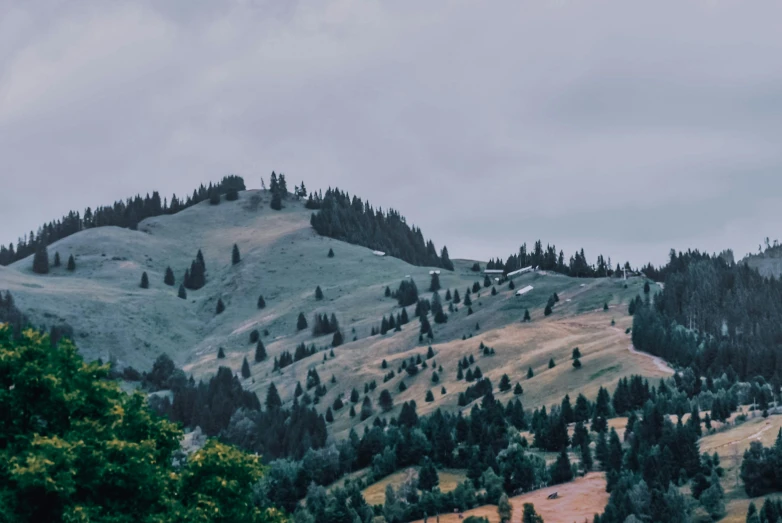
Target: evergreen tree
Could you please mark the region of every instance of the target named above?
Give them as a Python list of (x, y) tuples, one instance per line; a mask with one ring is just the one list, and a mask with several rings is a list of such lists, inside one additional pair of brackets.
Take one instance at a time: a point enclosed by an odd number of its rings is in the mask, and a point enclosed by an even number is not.
[(582, 366), (582, 365), (579, 358), (577, 358), (573, 360), (572, 365), (576, 370), (580, 369)]
[(496, 287), (492, 286), (491, 295), (496, 297), (497, 293)]
[(219, 347), (218, 349), (218, 353), (217, 358), (219, 359), (223, 359), (226, 357), (225, 354), (223, 347)]
[(297, 330), (300, 331), (305, 329), (309, 326), (308, 325), (307, 321), (303, 313), (300, 312), (300, 313), (297, 320)]
[(349, 416), (352, 418), (356, 416), (356, 414), (355, 409), (353, 405), (351, 405), (349, 413)]
[(534, 377), (534, 373), (532, 368), (530, 367), (529, 366), (527, 374), (527, 378), (530, 379)]
[(440, 379), (438, 374), (435, 370), (435, 372), (433, 372), (431, 379), (432, 383), (436, 384), (439, 383)]
[(461, 365), (460, 367), (459, 365), (457, 372), (457, 380), (459, 380), (463, 379), (464, 376)]
[(519, 395), (523, 394), (523, 389), (519, 382), (517, 382), (514, 388), (514, 392), (513, 390), (514, 395)]
[[(32, 270), (37, 274), (48, 274), (49, 270), (49, 262), (47, 249), (46, 249), (46, 244), (42, 243), (35, 251), (33, 259)], [(72, 257), (72, 254), (70, 259), (69, 257), (69, 264)]]
[(440, 287), (439, 275), (436, 273), (432, 273), (431, 276), (429, 291), (431, 292), (435, 292), (439, 290), (440, 290), (441, 286)]
[(357, 403), (359, 400), (359, 393), (357, 389), (353, 388), (351, 392), (350, 399), (351, 403)]
[(267, 354), (263, 342), (259, 339), (256, 346), (254, 359), (256, 363), (262, 362), (267, 358)]
[(594, 464), (592, 456), (592, 452), (588, 443), (589, 442), (583, 442), (579, 448), (581, 456), (581, 462), (582, 468), (585, 473), (591, 471), (594, 466)]
[(175, 277), (173, 271), (170, 266), (165, 270), (164, 283), (165, 285), (172, 286), (175, 284)]
[(250, 332), (249, 339), (249, 343), (256, 343), (258, 342), (260, 338), (260, 334), (258, 330), (259, 329), (254, 329)]
[(547, 304), (544, 310), (544, 316), (548, 316), (552, 314), (552, 306), (551, 304)]
[(140, 284), (140, 288), (144, 289), (148, 289), (149, 287), (149, 280), (146, 272), (145, 270), (142, 274)]
[(178, 297), (182, 299), (186, 299), (187, 297), (186, 289), (185, 288), (183, 284), (180, 284), (178, 291)]
[(272, 195), (272, 198), (270, 203), (270, 207), (275, 210), (279, 210), (278, 211), (282, 209), (282, 201), (280, 195), (278, 191), (274, 191)]
[(317, 286), (315, 292), (315, 299), (318, 300), (322, 300), (324, 297), (323, 293), (320, 287), (321, 286)]
[(509, 523), (511, 520), (513, 508), (508, 498), (507, 494), (503, 493), (500, 497), (498, 503), (498, 515), (501, 523)]
[(250, 367), (247, 358), (245, 357), (243, 361), (241, 370), (242, 376), (245, 379), (249, 378), (251, 375)]
[(238, 247), (236, 243), (233, 245), (232, 254), (232, 264), (234, 265), (238, 264), (241, 260), (240, 252)]
[(393, 406), (393, 400), (389, 391), (384, 389), (380, 394), (378, 399), (378, 403), (381, 409), (385, 412), (389, 411)]
[(61, 261), (59, 252), (55, 252), (54, 260), (53, 265), (55, 267), (60, 267), (61, 265)]
[(472, 302), (471, 298), (469, 293), (466, 293), (463, 302), (464, 306), (469, 307), (471, 306)]
[(456, 304), (460, 303), (461, 299), (459, 294), (458, 289), (455, 289), (453, 294), (453, 298), (452, 300), (454, 304)]
[(535, 512), (534, 504), (530, 503), (524, 503), (523, 508), (522, 523), (545, 523), (542, 517)]
[(373, 415), (374, 411), (373, 412), (372, 402), (369, 396), (365, 396), (362, 405), (360, 413), (360, 421), (364, 421)]
[(566, 449), (563, 447), (556, 461), (552, 466), (550, 470), (551, 484), (558, 484), (567, 482), (573, 480), (573, 474)]
[(332, 258), (334, 257), (334, 252), (332, 248), (329, 248), (328, 254), (327, 257)]
[(257, 308), (259, 309), (261, 309), (265, 308), (266, 304), (264, 299), (262, 295), (259, 295), (257, 303)]
[(330, 407), (328, 407), (326, 412), (325, 419), (326, 422), (331, 423), (335, 420), (334, 419), (332, 411)]
[(225, 311), (225, 306), (221, 298), (219, 298), (216, 307), (216, 314), (220, 314)]
[(445, 300), (447, 301), (451, 301), (452, 299), (452, 297), (450, 289), (447, 289), (445, 296)]
[(530, 314), (528, 309), (525, 309), (523, 320), (524, 322), (528, 322), (532, 320), (531, 319)]
[(510, 291), (515, 289), (515, 284), (513, 280), (510, 280), (508, 287)]
[[(485, 275), (483, 284), (484, 288), (487, 288), (491, 286), (491, 281), (488, 275)], [(475, 289), (473, 290), (477, 292)]]
[(398, 386), (398, 390), (400, 393), (405, 391), (406, 389), (407, 391), (407, 387), (404, 381), (400, 381)]
[(436, 469), (431, 460), (427, 456), (424, 461), (419, 471), (418, 480), (418, 487), (423, 491), (428, 492), (430, 491), (439, 484), (439, 477)]
[(217, 205), (221, 202), (221, 197), (219, 193), (215, 192), (214, 192), (209, 196), (209, 201), (211, 205)]
[(333, 334), (331, 346), (334, 347), (340, 346), (344, 342), (344, 338), (342, 333), (339, 329)]
[(430, 345), (427, 350), (427, 352), (426, 359), (430, 359), (434, 357), (435, 355), (435, 354), (431, 345)]
[(507, 374), (503, 374), (499, 383), (499, 388), (500, 392), (505, 392), (511, 389), (510, 379), (509, 378)]
[(432, 402), (434, 401), (434, 397), (431, 390), (428, 390), (425, 396), (425, 401), (428, 402)]
[(275, 410), (281, 408), (282, 402), (276, 387), (272, 381), (267, 389), (267, 393), (265, 403), (267, 410)]
[(573, 360), (578, 359), (582, 356), (578, 347), (575, 347), (572, 352), (572, 358)]
[(553, 358), (550, 358), (549, 365), (548, 363), (548, 368), (551, 369), (555, 367), (555, 362)]

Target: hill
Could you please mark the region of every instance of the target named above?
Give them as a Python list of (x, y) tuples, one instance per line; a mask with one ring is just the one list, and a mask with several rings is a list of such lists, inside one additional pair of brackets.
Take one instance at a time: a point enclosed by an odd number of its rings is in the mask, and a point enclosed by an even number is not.
[(757, 254), (747, 255), (741, 262), (756, 270), (763, 276), (779, 278), (782, 274), (782, 247), (775, 243), (773, 246), (768, 246), (764, 251)]

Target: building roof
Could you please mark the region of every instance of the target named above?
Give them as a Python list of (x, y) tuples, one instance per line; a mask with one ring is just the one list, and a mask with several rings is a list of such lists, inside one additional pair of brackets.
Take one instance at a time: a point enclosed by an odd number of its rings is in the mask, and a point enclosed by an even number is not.
[(516, 296), (520, 296), (527, 293), (532, 290), (533, 290), (534, 287), (530, 285), (528, 285), (521, 289), (520, 289), (516, 292)]

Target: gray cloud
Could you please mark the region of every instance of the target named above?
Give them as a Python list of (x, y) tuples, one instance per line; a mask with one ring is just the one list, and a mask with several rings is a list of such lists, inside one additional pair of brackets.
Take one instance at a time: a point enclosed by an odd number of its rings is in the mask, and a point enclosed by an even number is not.
[(569, 251), (583, 246), (591, 260), (600, 252), (636, 264), (664, 261), (669, 248), (754, 250), (761, 239), (782, 230), (782, 155), (778, 143), (782, 130), (782, 42), (777, 33), (782, 7), (769, 0), (745, 4), (721, 2), (537, 2), (367, 2), (360, 0), (285, 2), (238, 0), (231, 2), (95, 2), (7, 3), (0, 8), (0, 240), (4, 243), (66, 212), (157, 189), (167, 196), (229, 173), (241, 173), (251, 187), (274, 168), (310, 188), (338, 186), (384, 207), (394, 206), (457, 257), (504, 256), (539, 237)]

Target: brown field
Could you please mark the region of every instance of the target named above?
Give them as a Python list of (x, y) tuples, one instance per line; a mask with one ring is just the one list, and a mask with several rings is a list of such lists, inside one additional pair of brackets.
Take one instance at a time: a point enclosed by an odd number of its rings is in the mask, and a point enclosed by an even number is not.
[[(385, 504), (385, 492), (386, 486), (390, 484), (396, 489), (404, 482), (408, 474), (415, 469), (411, 467), (397, 472), (388, 476), (368, 487), (362, 492), (364, 497), (368, 504), (372, 505)], [(453, 491), (458, 485), (467, 479), (465, 471), (460, 469), (446, 469), (438, 472), (440, 482), (439, 487), (441, 492), (445, 493)]]
[[(604, 474), (596, 472), (579, 478), (569, 483), (545, 488), (515, 497), (510, 500), (514, 508), (512, 523), (521, 523), (524, 503), (533, 503), (537, 512), (542, 516), (545, 523), (581, 523), (587, 518), (591, 520), (595, 513), (601, 513), (607, 503), (609, 496), (605, 490), (606, 484)], [(496, 505), (487, 505), (464, 512), (463, 517), (472, 515), (488, 518), (491, 523), (499, 522)], [(460, 523), (461, 519), (455, 514), (440, 515), (440, 523)], [(558, 499), (548, 501), (547, 497), (554, 492), (558, 492)], [(429, 517), (429, 522), (434, 523), (437, 519)], [(418, 523), (424, 523), (421, 519)]]

